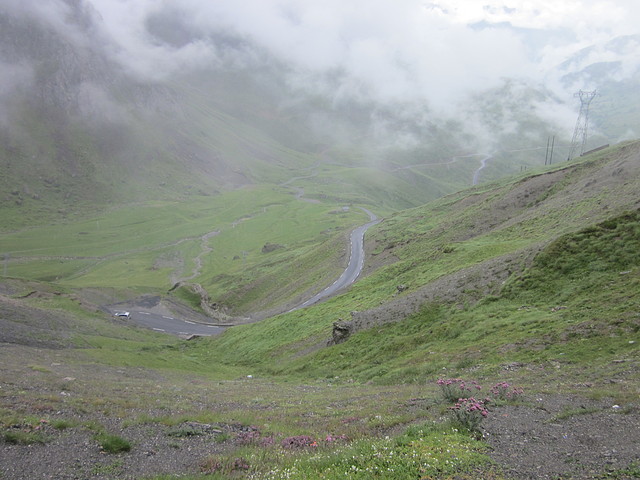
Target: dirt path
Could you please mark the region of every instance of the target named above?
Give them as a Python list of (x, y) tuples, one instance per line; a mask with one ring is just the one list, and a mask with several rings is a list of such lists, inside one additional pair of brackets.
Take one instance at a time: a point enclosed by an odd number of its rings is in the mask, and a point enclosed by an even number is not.
[(201, 251), (194, 259), (195, 265), (190, 276), (184, 277), (178, 277), (178, 273), (174, 270), (170, 276), (170, 282), (173, 286), (177, 283), (190, 281), (200, 275), (202, 268), (202, 258), (206, 255), (212, 252), (213, 249), (209, 246), (209, 240), (220, 233), (220, 229), (215, 231), (209, 232), (201, 236)]

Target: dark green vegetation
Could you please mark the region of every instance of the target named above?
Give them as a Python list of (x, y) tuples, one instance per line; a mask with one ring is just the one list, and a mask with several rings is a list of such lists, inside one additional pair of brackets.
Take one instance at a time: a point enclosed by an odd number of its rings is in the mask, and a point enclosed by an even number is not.
[(130, 442), (123, 438), (117, 435), (107, 434), (102, 434), (97, 437), (97, 439), (102, 449), (107, 453), (115, 454), (125, 452), (131, 451), (131, 446)]

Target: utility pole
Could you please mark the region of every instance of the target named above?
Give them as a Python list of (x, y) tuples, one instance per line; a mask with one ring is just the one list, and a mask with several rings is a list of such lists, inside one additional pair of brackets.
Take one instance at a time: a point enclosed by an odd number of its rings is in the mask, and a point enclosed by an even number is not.
[(551, 165), (553, 156), (553, 153), (555, 141), (555, 135), (552, 137), (548, 137), (545, 159), (545, 165)]
[(545, 156), (545, 165), (547, 165), (549, 153), (550, 137), (548, 137), (546, 149)]
[(585, 146), (587, 141), (589, 108), (590, 103), (597, 94), (597, 90), (589, 91), (585, 91), (581, 90), (573, 95), (575, 97), (579, 97), (581, 102), (581, 106), (578, 118), (575, 127), (569, 153), (567, 160), (571, 160), (578, 149), (580, 150), (580, 156), (584, 153)]

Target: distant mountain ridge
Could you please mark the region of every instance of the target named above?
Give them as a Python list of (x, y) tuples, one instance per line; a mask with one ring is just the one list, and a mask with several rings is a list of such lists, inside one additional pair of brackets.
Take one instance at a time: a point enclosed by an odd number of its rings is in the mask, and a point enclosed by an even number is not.
[[(340, 168), (365, 168), (370, 173), (403, 185), (393, 209), (415, 206), (470, 184), (476, 165), (472, 157), (455, 163), (451, 160), (472, 153), (493, 154), (481, 181), (512, 173), (542, 161), (544, 157), (518, 154), (524, 149), (541, 149), (552, 135), (557, 136), (557, 157), (568, 142), (570, 129), (561, 129), (541, 108), (563, 107), (564, 101), (542, 87), (507, 78), (501, 88), (476, 94), (458, 120), (439, 117), (425, 103), (383, 105), (370, 100), (345, 98), (339, 103), (291, 85), (285, 74), (292, 67), (227, 31), (202, 40), (176, 17), (149, 17), (146, 28), (159, 44), (182, 45), (203, 40), (216, 43), (223, 61), (189, 68), (163, 79), (143, 78), (116, 61), (119, 51), (99, 29), (102, 20), (90, 3), (80, 0), (63, 0), (65, 18), (51, 18), (36, 5), (0, 7), (0, 64), (3, 70), (0, 91), (0, 194), (3, 206), (19, 214), (38, 210), (37, 218), (68, 213), (82, 206), (212, 194), (252, 183), (280, 183), (290, 179), (294, 170), (322, 164), (338, 167), (331, 182), (341, 182)], [(640, 75), (617, 82), (609, 67), (602, 79), (602, 99), (593, 109), (594, 146), (637, 136)], [(579, 64), (584, 70), (566, 73), (566, 81), (576, 81), (603, 68), (583, 64), (587, 50), (561, 68)], [(252, 51), (257, 60), (251, 65), (234, 65), (233, 54), (242, 50)], [(638, 39), (634, 36), (612, 41), (607, 48), (630, 49)], [(354, 196), (362, 194), (372, 202), (370, 185), (352, 184)], [(341, 72), (328, 72), (322, 81), (339, 85)]]

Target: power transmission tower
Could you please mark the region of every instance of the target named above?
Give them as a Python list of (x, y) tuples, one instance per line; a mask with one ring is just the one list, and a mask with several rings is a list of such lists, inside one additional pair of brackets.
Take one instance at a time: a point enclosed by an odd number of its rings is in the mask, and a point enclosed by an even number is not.
[(581, 156), (584, 152), (585, 147), (587, 140), (588, 126), (589, 106), (592, 100), (597, 94), (597, 90), (589, 91), (585, 91), (581, 90), (573, 95), (575, 97), (579, 97), (581, 102), (581, 106), (578, 118), (575, 127), (569, 153), (567, 160), (571, 160), (579, 147)]

